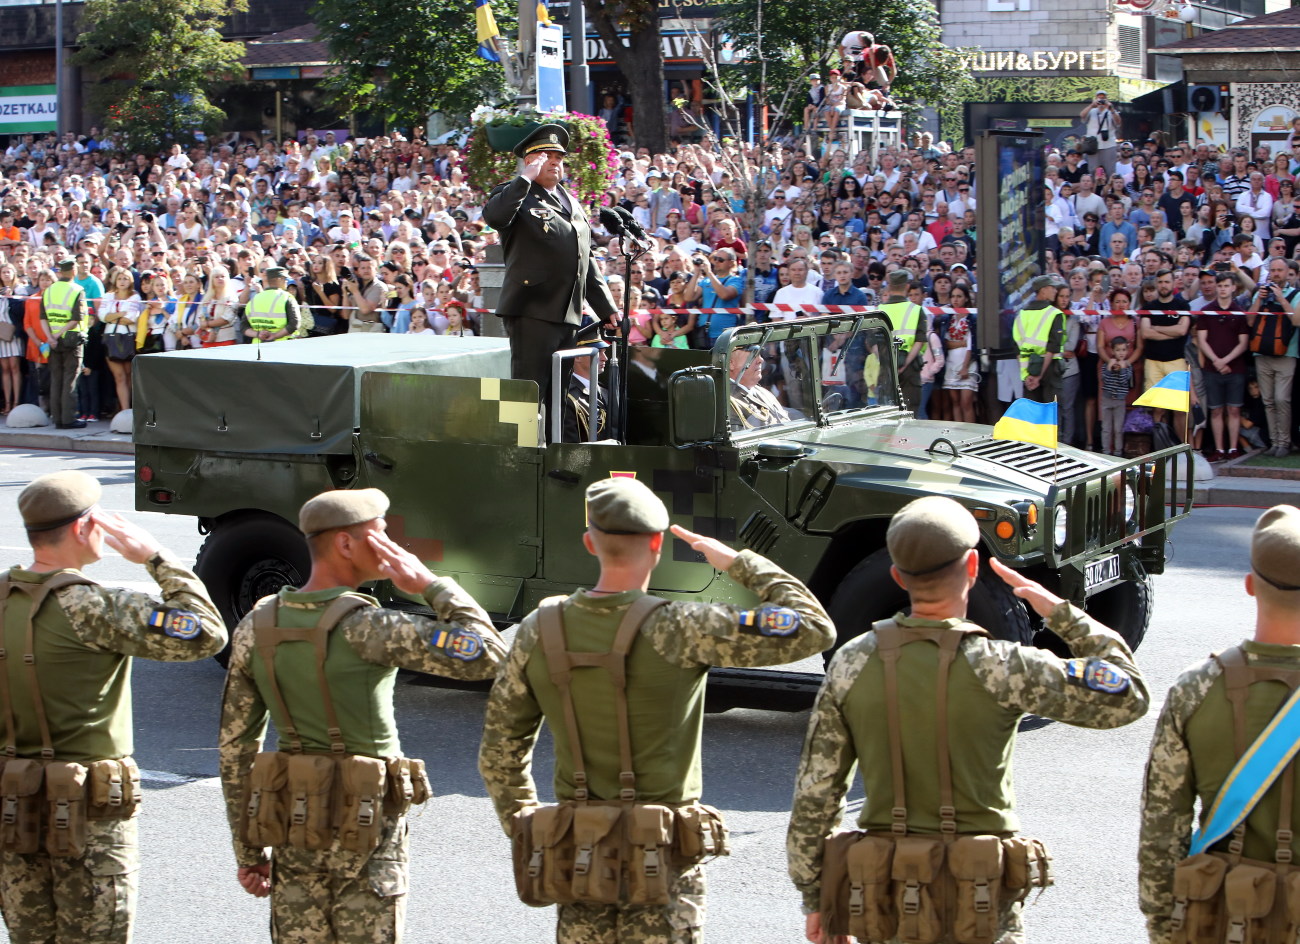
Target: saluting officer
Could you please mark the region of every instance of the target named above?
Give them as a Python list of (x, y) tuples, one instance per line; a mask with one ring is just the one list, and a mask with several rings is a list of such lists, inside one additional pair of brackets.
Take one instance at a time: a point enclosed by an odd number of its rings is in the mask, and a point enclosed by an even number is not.
[(889, 274), (887, 281), (888, 295), (880, 309), (889, 316), (893, 329), (892, 337), (901, 357), (898, 361), (898, 376), (905, 408), (915, 413), (919, 410), (923, 386), (921, 372), (928, 343), (929, 327), (928, 315), (923, 307), (909, 300), (906, 295), (910, 284), (910, 274), (904, 269), (897, 269)]
[(84, 428), (86, 424), (75, 416), (77, 378), (81, 370), (85, 337), (87, 308), (84, 289), (74, 281), (75, 263), (74, 259), (64, 259), (58, 265), (57, 280), (44, 291), (41, 298), (41, 318), (43, 330), (51, 340), (48, 361), (50, 377), (50, 416), (59, 429)]
[[(831, 662), (815, 704), (801, 758), (787, 840), (789, 874), (803, 896), (808, 940), (818, 942), (846, 933), (842, 927), (822, 927), (827, 839), (840, 821), (854, 769), (861, 763), (866, 798), (857, 824), (871, 836), (1013, 836), (1019, 829), (1012, 793), (1012, 749), (1019, 720), (1028, 713), (1091, 728), (1121, 727), (1143, 716), (1149, 703), (1145, 684), (1122, 638), (1072, 605), (994, 559), (993, 568), (1069, 647), (1075, 658), (1065, 661), (1045, 650), (989, 638), (986, 630), (966, 620), (968, 598), (979, 574), (979, 528), (969, 510), (949, 498), (931, 496), (912, 501), (894, 516), (886, 534), (893, 579), (908, 592), (911, 608), (845, 644)], [(994, 941), (1004, 944), (1023, 940), (1019, 900), (1004, 894)]]
[(1059, 394), (1064, 369), (1060, 357), (1065, 329), (1065, 314), (1053, 304), (1057, 291), (1066, 284), (1058, 276), (1044, 275), (1034, 278), (1029, 287), (1033, 297), (1015, 317), (1012, 329), (1012, 338), (1018, 349), (1018, 356), (1026, 398), (1043, 403), (1053, 402)]
[(561, 183), (570, 136), (566, 126), (544, 123), (525, 138), (513, 152), (524, 161), (520, 175), (493, 190), (483, 209), (483, 220), (500, 232), (506, 270), (497, 312), (504, 320), (511, 350), (511, 377), (538, 383), (539, 405), (545, 408), (549, 401), (552, 353), (572, 346), (586, 303), (601, 321), (608, 322), (617, 314), (617, 307), (592, 257), (591, 231), (583, 206)]
[[(674, 526), (671, 532), (760, 599), (757, 609), (715, 604), (647, 600), (647, 588), (664, 546), (670, 516), (662, 501), (641, 481), (622, 477), (596, 481), (586, 491), (588, 525), (582, 544), (601, 561), (597, 586), (559, 599), (560, 645), (585, 655), (610, 652), (623, 632), (620, 625), (632, 607), (652, 607), (636, 628), (626, 659), (626, 714), (630, 746), (620, 737), (620, 704), (605, 668), (576, 668), (569, 689), (574, 717), (581, 730), (580, 751), (575, 752), (565, 717), (564, 698), (552, 676), (551, 649), (540, 641), (546, 604), (525, 618), (489, 697), (479, 767), (507, 835), (515, 814), (539, 803), (530, 763), (543, 719), (555, 737), (554, 793), (562, 801), (574, 801), (581, 785), (593, 802), (618, 800), (629, 781), (621, 777), (620, 749), (629, 749), (636, 802), (678, 806), (698, 800), (701, 792), (701, 733), (707, 672), (714, 665), (757, 666), (794, 662), (828, 648), (835, 639), (830, 618), (806, 586), (749, 549), (738, 553), (720, 542)], [(582, 903), (559, 905), (557, 939), (562, 944), (696, 944), (704, 916), (704, 877), (699, 865), (676, 874), (665, 907)]]
[[(1291, 941), (1298, 902), (1295, 883), (1285, 880), (1300, 861), (1300, 813), (1294, 763), (1289, 754), (1300, 737), (1300, 719), (1294, 708), (1294, 693), (1300, 686), (1300, 509), (1283, 504), (1266, 511), (1254, 526), (1245, 589), (1256, 605), (1253, 637), (1187, 668), (1170, 689), (1155, 730), (1145, 781), (1139, 850), (1139, 897), (1153, 944), (1169, 944), (1178, 925), (1183, 924), (1181, 940), (1240, 940)], [(1195, 803), (1199, 800), (1201, 813), (1195, 846), (1192, 831)], [(1225, 886), (1235, 886), (1236, 897), (1225, 900)], [(1255, 761), (1235, 770), (1249, 751)], [(1237, 938), (1224, 926), (1239, 923)], [(1186, 885), (1174, 878), (1177, 871), (1185, 871)], [(1268, 899), (1257, 897), (1266, 883)], [(1253, 913), (1232, 913), (1243, 905)], [(1205, 925), (1206, 912), (1218, 916)]]
[[(143, 530), (99, 508), (101, 484), (80, 471), (41, 475), (22, 491), (17, 502), (35, 560), (28, 568), (12, 567), (0, 581), (0, 707), (6, 759), (0, 779), (5, 815), (0, 825), (0, 906), (13, 944), (124, 944), (131, 940), (139, 867), (137, 812), (141, 797), (139, 771), (133, 759), (131, 657), (177, 662), (194, 661), (214, 655), (226, 644), (226, 628), (200, 580)], [(104, 543), (132, 564), (143, 564), (161, 589), (161, 601), (141, 592), (101, 587), (81, 571), (102, 558)]]
[[(263, 599), (234, 631), (219, 742), (221, 775), (241, 885), (256, 897), (271, 895), (271, 938), (281, 944), (384, 944), (401, 939), (407, 887), (408, 846), (405, 807), (428, 796), (422, 764), (403, 759), (391, 700), (398, 667), (467, 680), (491, 677), (506, 649), (482, 608), (450, 578), (439, 578), (385, 534), (388, 498), (377, 489), (327, 491), (303, 504), (298, 523), (308, 542), (313, 567), (306, 584)], [(400, 590), (422, 596), (437, 618), (382, 608), (356, 587), (384, 577)], [(269, 716), (276, 722), (282, 759), (259, 754)], [(371, 776), (382, 766), (387, 771), (370, 785), (380, 798), (357, 804), (362, 788), (350, 785), (354, 777)], [(307, 779), (324, 764), (324, 786), (316, 791), (298, 781), (296, 769)], [(255, 817), (250, 799), (260, 788), (263, 794)], [(280, 831), (279, 842), (252, 842)], [(372, 831), (368, 842), (356, 838), (364, 827)], [(282, 793), (278, 809), (266, 793)], [(272, 773), (260, 780), (259, 763)], [(276, 780), (278, 763), (288, 772)]]
[[(562, 441), (571, 443), (605, 439), (608, 435), (608, 407), (605, 389), (598, 382), (599, 374), (606, 362), (606, 351), (610, 345), (601, 337), (599, 324), (593, 323), (579, 330), (575, 343), (577, 347), (592, 347), (598, 352), (594, 358), (574, 358), (563, 405), (562, 424)], [(591, 438), (590, 393), (592, 383), (597, 384), (597, 408), (598, 414), (595, 435)]]
[(287, 280), (287, 270), (278, 266), (270, 266), (263, 271), (264, 288), (252, 297), (245, 310), (246, 327), (244, 334), (256, 342), (276, 341), (295, 336), (301, 325), (301, 313), (296, 299), (286, 290)]

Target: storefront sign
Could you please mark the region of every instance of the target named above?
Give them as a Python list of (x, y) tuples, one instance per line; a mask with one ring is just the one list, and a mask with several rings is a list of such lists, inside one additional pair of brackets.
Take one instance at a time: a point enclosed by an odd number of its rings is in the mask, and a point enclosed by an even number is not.
[[(702, 38), (682, 32), (661, 34), (662, 55), (665, 61), (701, 60), (699, 47)], [(603, 40), (594, 35), (587, 35), (586, 40), (586, 57), (588, 64), (612, 63), (613, 59)], [(565, 60), (571, 61), (572, 46), (570, 37), (565, 38)]]
[(1047, 72), (1112, 71), (1118, 63), (1118, 53), (1105, 50), (1081, 50), (1020, 52), (1004, 51), (982, 51), (965, 58), (965, 66), (973, 72)]
[(55, 85), (0, 87), (0, 134), (51, 132), (57, 130), (57, 98)]

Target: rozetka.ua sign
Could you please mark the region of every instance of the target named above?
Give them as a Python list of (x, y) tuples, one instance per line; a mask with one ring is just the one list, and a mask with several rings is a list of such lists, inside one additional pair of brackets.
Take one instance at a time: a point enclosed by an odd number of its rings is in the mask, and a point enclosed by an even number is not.
[(51, 132), (57, 130), (57, 98), (55, 85), (0, 87), (0, 134)]

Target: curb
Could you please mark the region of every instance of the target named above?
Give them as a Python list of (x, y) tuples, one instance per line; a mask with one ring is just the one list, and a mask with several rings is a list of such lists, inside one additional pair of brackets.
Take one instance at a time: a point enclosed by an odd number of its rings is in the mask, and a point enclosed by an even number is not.
[(36, 449), (85, 453), (104, 453), (126, 455), (134, 455), (135, 450), (133, 441), (115, 434), (96, 432), (79, 435), (74, 435), (64, 431), (55, 431), (53, 427), (38, 427), (30, 430), (0, 430), (0, 448)]
[(1194, 506), (1214, 505), (1268, 508), (1281, 503), (1300, 506), (1300, 482), (1292, 480), (1220, 476), (1207, 483), (1197, 483), (1194, 493)]

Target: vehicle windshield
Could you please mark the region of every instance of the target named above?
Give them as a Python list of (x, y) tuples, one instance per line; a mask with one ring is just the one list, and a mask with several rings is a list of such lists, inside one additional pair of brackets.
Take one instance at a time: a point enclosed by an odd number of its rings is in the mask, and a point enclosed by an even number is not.
[(752, 330), (737, 338), (729, 356), (729, 423), (733, 431), (822, 422), (845, 412), (877, 407), (896, 407), (897, 399), (893, 370), (887, 364), (883, 370), (881, 359), (895, 356), (889, 331), (878, 323), (865, 323), (860, 319), (845, 319), (819, 324), (820, 330), (802, 330), (798, 324), (771, 326), (754, 337)]

